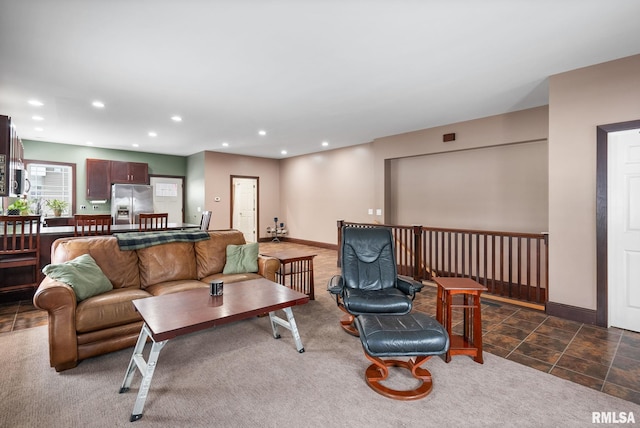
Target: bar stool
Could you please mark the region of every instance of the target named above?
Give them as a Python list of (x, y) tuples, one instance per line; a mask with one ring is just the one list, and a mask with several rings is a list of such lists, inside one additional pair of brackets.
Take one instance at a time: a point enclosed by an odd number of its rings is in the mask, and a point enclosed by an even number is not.
[(202, 214), (200, 225), (200, 230), (204, 231), (208, 231), (211, 217), (212, 213), (212, 211), (206, 210), (208, 211), (203, 211)]
[(110, 214), (98, 214), (94, 215), (76, 214), (74, 217), (74, 236), (86, 236), (107, 235), (111, 235), (111, 228), (112, 218)]
[[(438, 286), (437, 293), (437, 303), (436, 320), (443, 325), (450, 337), (450, 347), (444, 356), (444, 360), (448, 363), (453, 355), (469, 355), (478, 363), (483, 363), (482, 337), (481, 306), (480, 296), (483, 291), (487, 291), (486, 287), (469, 278), (457, 277), (437, 277), (433, 279)], [(463, 335), (456, 335), (452, 333), (452, 308), (463, 309)], [(457, 295), (462, 295), (462, 303), (454, 303), (453, 298)]]
[(139, 213), (139, 231), (158, 230), (168, 230), (168, 213)]
[[(15, 215), (0, 216), (0, 229), (3, 233), (0, 237), (0, 267), (2, 279), (10, 276), (16, 279), (12, 284), (4, 284), (3, 291), (21, 290), (31, 288), (35, 289), (39, 284), (42, 278), (40, 267), (40, 223), (41, 219), (39, 215), (21, 216)], [(17, 269), (28, 268), (30, 272), (29, 276), (16, 273)], [(4, 269), (11, 269), (11, 271), (4, 271)]]

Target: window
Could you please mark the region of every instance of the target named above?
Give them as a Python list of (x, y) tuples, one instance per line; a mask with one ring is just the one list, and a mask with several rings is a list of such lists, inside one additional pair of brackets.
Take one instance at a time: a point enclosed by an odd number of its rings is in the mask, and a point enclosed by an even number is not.
[(28, 198), (31, 203), (31, 209), (33, 213), (42, 215), (44, 217), (54, 216), (53, 210), (46, 205), (46, 201), (56, 199), (67, 202), (67, 206), (62, 213), (63, 216), (71, 216), (75, 211), (75, 164), (67, 163), (50, 162), (31, 160), (26, 160), (25, 162), (27, 173), (27, 178), (30, 184), (27, 184)]

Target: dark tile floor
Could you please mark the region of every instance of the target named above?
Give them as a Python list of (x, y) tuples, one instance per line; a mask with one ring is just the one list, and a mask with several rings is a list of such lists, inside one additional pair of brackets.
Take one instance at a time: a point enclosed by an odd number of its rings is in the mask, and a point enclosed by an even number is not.
[[(606, 329), (545, 315), (542, 311), (491, 299), (484, 297), (482, 301), (483, 341), (485, 351), (629, 401), (640, 404), (640, 334), (615, 328)], [(0, 333), (8, 332), (47, 324), (46, 313), (35, 308), (29, 300), (20, 302), (0, 304)], [(279, 243), (260, 243), (261, 251), (289, 248), (304, 248), (317, 254), (314, 263), (316, 297), (326, 293), (325, 286), (330, 277), (340, 272), (336, 265), (336, 251), (283, 242)], [(436, 289), (427, 284), (415, 300), (415, 308), (435, 317)], [(461, 329), (461, 313), (454, 313), (454, 330)], [(341, 314), (336, 307), (336, 322)]]
[[(541, 311), (507, 303), (482, 298), (483, 343), (484, 351), (621, 398), (640, 404), (640, 333), (613, 328), (606, 329), (550, 316)], [(416, 300), (415, 308), (435, 317), (436, 299), (436, 289), (427, 286)], [(461, 334), (462, 326), (461, 311), (453, 316), (454, 324), (453, 330)]]

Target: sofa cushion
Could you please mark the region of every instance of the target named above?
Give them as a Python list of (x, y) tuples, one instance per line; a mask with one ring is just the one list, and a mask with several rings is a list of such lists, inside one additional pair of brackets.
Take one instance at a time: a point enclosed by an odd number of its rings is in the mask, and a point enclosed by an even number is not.
[(208, 289), (210, 284), (197, 280), (180, 280), (178, 281), (170, 281), (158, 283), (147, 287), (145, 290), (154, 296), (156, 296), (190, 290), (202, 288)]
[(49, 264), (43, 268), (43, 273), (51, 278), (69, 285), (73, 288), (77, 301), (79, 302), (93, 296), (98, 295), (113, 289), (112, 284), (89, 254), (83, 254), (73, 259), (60, 264)]
[(136, 299), (150, 297), (150, 294), (143, 290), (130, 288), (123, 288), (113, 290), (103, 294), (89, 298), (79, 303), (76, 309), (76, 323), (75, 328), (78, 333), (85, 333), (126, 324), (141, 320), (140, 314), (136, 311), (132, 301)]
[(226, 249), (229, 244), (237, 245), (241, 245), (246, 243), (242, 232), (230, 228), (229, 230), (209, 231), (211, 239), (194, 243), (194, 248), (196, 253), (197, 265), (197, 278), (200, 279), (215, 274), (222, 273), (225, 265), (226, 257)]
[(115, 288), (129, 287), (136, 288), (140, 288), (140, 280), (138, 266), (138, 257), (136, 251), (120, 251), (116, 238), (112, 236), (100, 236), (96, 237), (61, 238), (55, 241), (52, 247), (52, 263), (61, 263), (65, 261), (73, 259), (83, 254), (90, 254)]
[(228, 245), (226, 251), (226, 262), (223, 270), (223, 274), (253, 273), (258, 272), (258, 262), (257, 264), (259, 248), (258, 243), (248, 243), (250, 244), (238, 245)]
[(197, 279), (196, 268), (196, 261), (194, 249), (194, 244), (190, 242), (175, 242), (173, 243), (159, 245), (137, 250), (139, 261), (139, 267), (141, 286), (143, 288), (162, 282), (184, 280)]

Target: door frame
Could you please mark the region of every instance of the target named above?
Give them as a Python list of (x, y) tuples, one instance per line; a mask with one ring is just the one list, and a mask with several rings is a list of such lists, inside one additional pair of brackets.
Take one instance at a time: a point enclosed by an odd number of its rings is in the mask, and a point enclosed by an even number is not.
[(150, 180), (152, 177), (157, 178), (164, 178), (181, 179), (183, 187), (182, 192), (182, 223), (185, 223), (185, 213), (186, 199), (185, 184), (186, 180), (185, 176), (174, 175), (156, 174), (149, 174), (149, 183), (150, 185)]
[(603, 327), (608, 327), (608, 218), (607, 214), (608, 204), (608, 134), (614, 132), (640, 128), (640, 120), (629, 121), (597, 126), (596, 149), (597, 153), (596, 166), (596, 258), (596, 325)]
[(260, 236), (260, 193), (259, 176), (231, 175), (230, 175), (230, 194), (231, 198), (230, 203), (230, 228), (233, 228), (234, 211), (235, 201), (235, 191), (233, 183), (234, 178), (250, 179), (254, 179), (256, 183), (256, 242), (259, 242)]

